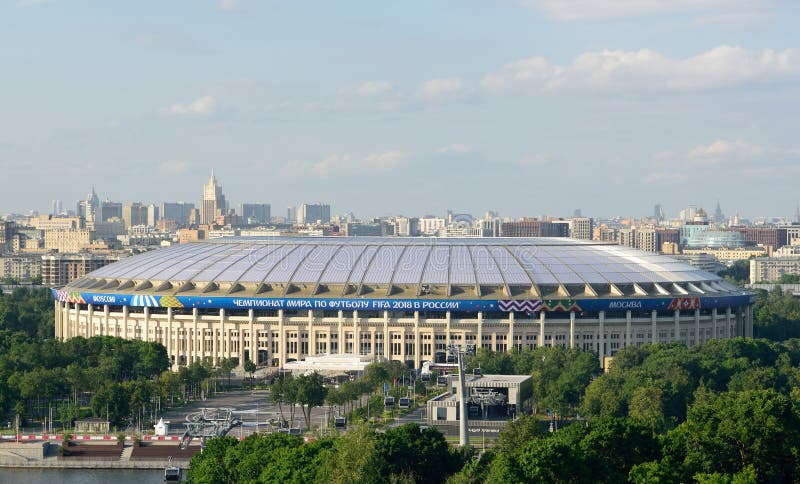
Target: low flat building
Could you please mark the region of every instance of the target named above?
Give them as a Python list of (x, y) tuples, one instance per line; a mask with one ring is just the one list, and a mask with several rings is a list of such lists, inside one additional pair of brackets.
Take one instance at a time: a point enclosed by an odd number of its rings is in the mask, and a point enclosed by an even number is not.
[(719, 261), (723, 263), (750, 259), (754, 257), (762, 257), (768, 255), (767, 249), (760, 247), (740, 247), (738, 248), (722, 248), (690, 249), (684, 249), (682, 253), (686, 255), (703, 254), (707, 254), (712, 256)]
[[(528, 375), (466, 375), (465, 384), (469, 427), (503, 427), (507, 421), (512, 419), (520, 412), (528, 412), (532, 408), (533, 400), (532, 377)], [(427, 406), (427, 424), (436, 426), (452, 427), (457, 425), (461, 418), (458, 404), (460, 396), (457, 373), (446, 376), (446, 392), (428, 401)]]

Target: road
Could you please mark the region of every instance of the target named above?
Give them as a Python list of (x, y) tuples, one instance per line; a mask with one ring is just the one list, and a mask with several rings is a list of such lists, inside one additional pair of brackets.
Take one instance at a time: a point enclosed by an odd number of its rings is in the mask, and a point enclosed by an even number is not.
[[(277, 424), (280, 418), (280, 411), (276, 405), (271, 404), (268, 391), (257, 391), (244, 390), (228, 392), (209, 398), (205, 401), (193, 402), (192, 404), (165, 412), (162, 416), (165, 421), (170, 421), (170, 435), (180, 435), (185, 431), (184, 423), (187, 415), (203, 408), (234, 408), (234, 415), (244, 422), (242, 426), (231, 431), (230, 436), (243, 437), (258, 431), (267, 431), (274, 430), (274, 426), (270, 422)], [(318, 426), (326, 420), (328, 406), (313, 408), (311, 418), (312, 426)], [(291, 426), (302, 427), (305, 431), (305, 424), (301, 408), (296, 407), (294, 421)], [(283, 410), (284, 418), (289, 419), (289, 408), (285, 404)]]

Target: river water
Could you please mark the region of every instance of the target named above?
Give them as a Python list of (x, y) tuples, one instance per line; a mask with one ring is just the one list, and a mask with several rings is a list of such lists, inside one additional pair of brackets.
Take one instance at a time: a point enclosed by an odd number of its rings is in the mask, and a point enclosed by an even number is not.
[(0, 483), (35, 484), (106, 484), (112, 482), (116, 484), (136, 484), (163, 483), (163, 470), (156, 469), (152, 470), (148, 469), (141, 470), (125, 469), (48, 469), (26, 468), (0, 468)]

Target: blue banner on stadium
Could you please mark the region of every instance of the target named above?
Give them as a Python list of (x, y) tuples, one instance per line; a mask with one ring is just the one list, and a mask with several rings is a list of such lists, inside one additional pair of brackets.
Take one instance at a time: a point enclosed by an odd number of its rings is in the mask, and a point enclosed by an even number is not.
[(53, 290), (53, 297), (61, 302), (101, 305), (143, 307), (278, 310), (295, 310), (398, 311), (443, 312), (522, 312), (527, 313), (561, 311), (608, 311), (691, 310), (750, 305), (754, 303), (754, 295), (712, 297), (639, 298), (589, 299), (558, 299), (468, 300), (341, 298), (273, 298), (239, 297), (176, 296), (84, 293), (76, 291)]

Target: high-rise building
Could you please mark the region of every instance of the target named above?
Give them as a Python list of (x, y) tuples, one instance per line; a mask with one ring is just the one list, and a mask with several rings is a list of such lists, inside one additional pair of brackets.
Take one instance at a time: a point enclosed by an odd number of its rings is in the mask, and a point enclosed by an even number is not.
[(102, 221), (108, 221), (114, 219), (123, 220), (123, 204), (120, 202), (115, 202), (108, 200), (104, 200), (106, 201), (101, 202)]
[(271, 208), (270, 204), (260, 203), (243, 203), (240, 207), (241, 216), (246, 224), (266, 224), (270, 222), (271, 218)]
[(57, 287), (62, 286), (88, 273), (98, 269), (112, 262), (119, 260), (118, 256), (87, 254), (54, 254), (41, 256), (41, 268), (42, 284), (47, 287)]
[(166, 202), (162, 203), (160, 213), (161, 219), (168, 220), (172, 220), (178, 223), (178, 225), (186, 225), (190, 223), (190, 217), (191, 211), (195, 208), (193, 203), (180, 202), (173, 202), (175, 203)]
[(594, 219), (587, 217), (577, 217), (569, 220), (570, 224), (570, 237), (575, 239), (588, 240), (592, 239), (594, 224)]
[(788, 257), (757, 257), (750, 260), (750, 284), (765, 282), (777, 282), (785, 275), (800, 275), (800, 257), (792, 256)]
[(147, 220), (146, 225), (149, 226), (154, 227), (160, 218), (159, 213), (159, 207), (153, 204), (147, 205)]
[(725, 216), (721, 209), (719, 201), (718, 200), (716, 206), (715, 211), (713, 217), (713, 221), (717, 224), (721, 223), (725, 221)]
[(663, 221), (666, 217), (665, 218), (665, 213), (661, 204), (657, 204), (654, 206), (654, 210), (653, 217), (655, 220), (659, 222)]
[(52, 200), (51, 205), (51, 215), (60, 215), (63, 210), (62, 201), (60, 200)]
[(395, 233), (399, 236), (415, 236), (419, 234), (419, 219), (416, 218), (400, 217), (396, 220), (396, 226)]
[(217, 215), (224, 215), (227, 208), (227, 204), (223, 194), (221, 185), (218, 185), (212, 170), (211, 177), (204, 186), (203, 191), (203, 195), (200, 206), (200, 224), (213, 224)]
[(78, 202), (77, 207), (77, 213), (79, 217), (82, 217), (88, 221), (103, 221), (100, 200), (95, 191), (94, 187), (92, 187), (90, 192), (85, 199)]
[(330, 205), (317, 203), (315, 204), (301, 204), (297, 211), (297, 222), (303, 224), (315, 223), (317, 222), (326, 223), (330, 222)]
[(123, 220), (126, 229), (138, 225), (148, 225), (147, 217), (148, 217), (148, 207), (140, 202), (134, 202), (123, 207)]
[(297, 218), (297, 208), (294, 206), (291, 206), (287, 207), (287, 214), (286, 223), (291, 224), (297, 223), (298, 219)]

